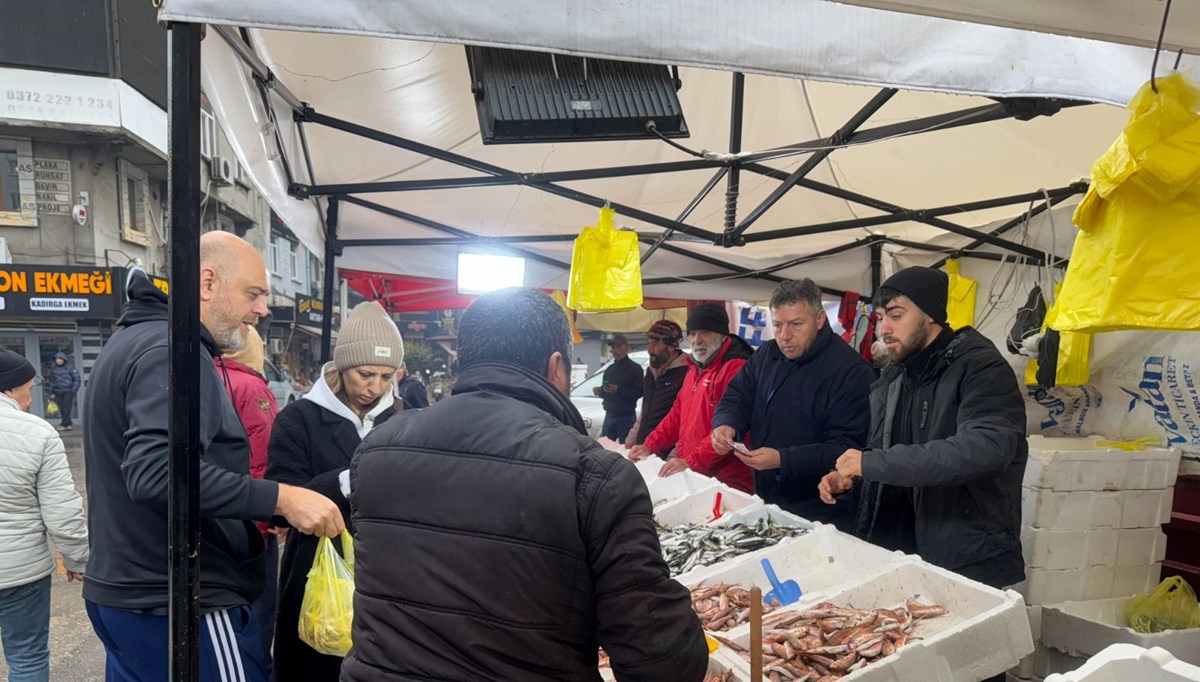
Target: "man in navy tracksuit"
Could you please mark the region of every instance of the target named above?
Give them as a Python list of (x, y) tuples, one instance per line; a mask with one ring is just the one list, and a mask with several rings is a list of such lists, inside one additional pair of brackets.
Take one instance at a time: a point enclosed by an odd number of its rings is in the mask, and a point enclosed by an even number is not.
[[(847, 449), (866, 443), (870, 419), (869, 392), (875, 374), (867, 362), (831, 330), (822, 305), (820, 289), (810, 279), (782, 282), (771, 298), (774, 338), (759, 349), (728, 386), (713, 416), (713, 444), (718, 453), (732, 453), (754, 470), (755, 493), (766, 501), (807, 519), (836, 524), (842, 531), (851, 529), (857, 501), (847, 498), (830, 507), (819, 500), (817, 488), (823, 475), (834, 469), (838, 457)], [(749, 431), (752, 447), (748, 455), (731, 449)]]
[(54, 364), (51, 368), (49, 381), (51, 396), (58, 406), (61, 419), (60, 427), (64, 430), (70, 430), (73, 425), (72, 414), (76, 395), (82, 385), (82, 381), (78, 371), (74, 365), (68, 362), (66, 354), (60, 352), (55, 355)]
[[(161, 682), (168, 679), (168, 514), (169, 361), (167, 297), (138, 270), (130, 278), (128, 301), (118, 327), (94, 365), (84, 425), (90, 548), (83, 593), (89, 618), (106, 649), (106, 682)], [(230, 233), (211, 232), (202, 236), (200, 260), (201, 336), (200, 385), (195, 399), (200, 402), (199, 497), (200, 527), (200, 682), (267, 682), (266, 653), (250, 605), (264, 587), (264, 539), (253, 522), (281, 515), (299, 532), (333, 537), (346, 527), (336, 504), (315, 492), (249, 476), (249, 441), (212, 358), (222, 349), (244, 348), (250, 327), (267, 311), (268, 284), (265, 264), (252, 246)]]

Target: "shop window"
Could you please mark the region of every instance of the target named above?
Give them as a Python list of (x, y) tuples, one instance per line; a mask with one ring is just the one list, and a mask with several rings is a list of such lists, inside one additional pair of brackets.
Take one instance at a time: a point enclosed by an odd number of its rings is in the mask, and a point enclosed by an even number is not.
[(280, 276), (279, 267), (278, 238), (272, 237), (269, 243), (269, 261), (268, 266), (273, 275)]
[(38, 223), (31, 142), (27, 139), (0, 137), (0, 225), (11, 226), (36, 227)]
[(302, 255), (300, 251), (300, 247), (295, 243), (287, 241), (290, 262), (291, 276), (294, 282), (303, 282), (303, 274)]
[(123, 159), (118, 159), (120, 190), (120, 198), (121, 238), (126, 241), (145, 246), (150, 245), (149, 232), (151, 223), (148, 176), (143, 170)]

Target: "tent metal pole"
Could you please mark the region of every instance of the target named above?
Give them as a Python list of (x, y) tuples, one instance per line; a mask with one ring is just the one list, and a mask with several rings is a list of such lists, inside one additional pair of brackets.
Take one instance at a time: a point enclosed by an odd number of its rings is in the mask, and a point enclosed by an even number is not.
[[(729, 153), (734, 154), (740, 153), (743, 133), (745, 75), (740, 72), (734, 72), (732, 83), (730, 136)], [(740, 169), (736, 161), (729, 168), (728, 182), (725, 199), (724, 233), (721, 240), (728, 245), (732, 243), (736, 224), (739, 192)]]
[(793, 172), (758, 206), (749, 213), (727, 237), (734, 242), (769, 209), (773, 206), (804, 177), (821, 163), (839, 146), (843, 145), (869, 118), (883, 107), (899, 91), (893, 88), (883, 88), (839, 129), (825, 141), (825, 146), (813, 152), (803, 164)]
[[(729, 170), (725, 168), (720, 168), (685, 208), (676, 219), (681, 222), (687, 219), (690, 215), (711, 192)], [(667, 229), (653, 241), (648, 249), (641, 255), (641, 264), (644, 265), (648, 260), (674, 233), (674, 229)]]
[(881, 240), (873, 240), (870, 245), (871, 296), (873, 297), (880, 287), (882, 279), (882, 245)]
[[(321, 330), (321, 354), (322, 362), (332, 361), (332, 326), (334, 305), (335, 287), (337, 276), (336, 259), (339, 252), (337, 235), (339, 221), (339, 197), (331, 197), (328, 202), (326, 221), (324, 272), (323, 310)], [(342, 315), (348, 315), (350, 311), (342, 311)]]
[(168, 607), (170, 660), (169, 679), (183, 682), (199, 682), (200, 635), (199, 532), (199, 461), (200, 441), (200, 403), (195, 400), (200, 384), (201, 335), (199, 278), (201, 180), (200, 175), (201, 45), (203, 25), (176, 22), (169, 27), (168, 41), (169, 205), (169, 272), (173, 289), (168, 301), (168, 344), (171, 351), (168, 370), (169, 416), (168, 447), (168, 578), (170, 599)]
[(575, 235), (539, 235), (496, 237), (437, 237), (415, 238), (341, 239), (337, 243), (340, 248), (363, 247), (404, 246), (438, 246), (443, 245), (460, 246), (486, 246), (528, 243), (557, 243), (574, 241)]
[[(1036, 205), (1028, 212), (1014, 218), (998, 227), (989, 234), (994, 236), (1004, 234), (1022, 224), (1026, 221), (1033, 218), (1067, 199), (1070, 195), (1056, 197), (1052, 196), (1049, 203), (1044, 202)], [(977, 240), (970, 243), (963, 248), (964, 251), (972, 250), (981, 246), (986, 242), (982, 240)], [(1040, 252), (1036, 256), (1029, 256), (1033, 260), (1044, 264), (1046, 255)], [(1065, 266), (1067, 259), (1059, 258), (1053, 253), (1055, 263), (1061, 263)], [(932, 266), (940, 268), (945, 264), (945, 258)]]
[(213, 25), (213, 29), (234, 51), (245, 64), (249, 67), (256, 78), (261, 81), (270, 89), (278, 93), (285, 102), (296, 112), (303, 112), (305, 106), (292, 92), (277, 79), (271, 70), (261, 61), (248, 44), (236, 33), (237, 29), (231, 26)]
[(719, 160), (691, 159), (690, 160), (634, 165), (630, 165), (548, 172), (521, 173), (523, 181), (528, 184), (552, 183), (669, 173), (694, 171), (715, 168), (723, 165)]
[[(478, 235), (439, 222), (386, 206), (351, 196), (339, 197), (342, 201), (375, 211), (465, 239), (479, 239)], [(506, 245), (499, 245), (495, 248), (519, 255), (531, 260), (565, 270), (571, 269), (569, 264), (533, 251)]]

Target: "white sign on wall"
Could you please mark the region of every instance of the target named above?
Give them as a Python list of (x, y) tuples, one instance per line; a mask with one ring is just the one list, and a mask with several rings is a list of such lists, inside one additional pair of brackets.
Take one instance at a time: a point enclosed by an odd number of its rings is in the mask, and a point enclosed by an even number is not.
[(34, 174), (36, 198), (39, 213), (55, 215), (70, 215), (74, 201), (72, 194), (71, 169), (70, 161), (57, 159), (40, 159), (34, 158)]

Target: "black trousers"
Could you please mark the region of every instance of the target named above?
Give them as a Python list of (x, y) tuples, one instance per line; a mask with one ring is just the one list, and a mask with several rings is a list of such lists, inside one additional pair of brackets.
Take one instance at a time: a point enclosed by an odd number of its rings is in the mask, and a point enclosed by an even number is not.
[(76, 395), (72, 392), (68, 392), (55, 395), (61, 418), (61, 426), (72, 426), (73, 424), (71, 415), (74, 405)]

